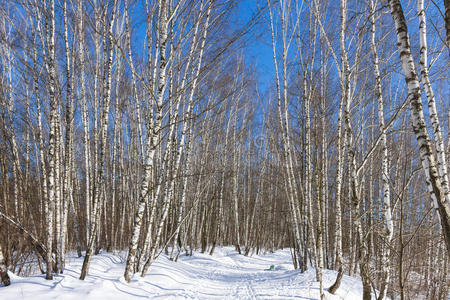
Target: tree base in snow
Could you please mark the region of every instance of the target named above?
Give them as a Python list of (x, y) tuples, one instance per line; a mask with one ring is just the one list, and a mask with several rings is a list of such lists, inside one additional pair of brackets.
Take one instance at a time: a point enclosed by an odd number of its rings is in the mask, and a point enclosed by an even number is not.
[(10, 278), (7, 272), (7, 271), (0, 270), (0, 282), (5, 286), (9, 286), (11, 283)]

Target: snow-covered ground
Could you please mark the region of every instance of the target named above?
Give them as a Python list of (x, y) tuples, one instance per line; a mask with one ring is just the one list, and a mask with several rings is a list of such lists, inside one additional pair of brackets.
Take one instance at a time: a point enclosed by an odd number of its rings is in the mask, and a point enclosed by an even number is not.
[[(131, 299), (236, 299), (319, 299), (319, 284), (315, 280), (315, 271), (311, 268), (303, 274), (292, 268), (290, 253), (288, 249), (257, 256), (247, 257), (237, 254), (231, 246), (216, 249), (214, 256), (197, 253), (192, 256), (181, 255), (178, 262), (172, 262), (162, 254), (151, 267), (147, 275), (142, 279), (137, 273), (131, 283), (127, 284), (123, 278), (125, 262), (124, 254), (102, 253), (92, 258), (89, 274), (84, 282), (78, 279), (83, 259), (68, 255), (65, 274), (56, 276), (53, 281), (46, 281), (43, 274), (29, 277), (19, 277), (11, 274), (12, 285), (0, 288), (0, 300), (8, 300), (31, 299), (29, 300), (50, 299), (76, 300), (99, 299), (117, 300)], [(326, 299), (362, 299), (362, 288), (360, 279), (344, 276), (342, 284), (336, 297), (327, 293)], [(325, 288), (330, 286), (336, 276), (336, 272), (325, 270), (324, 275)], [(276, 266), (273, 271), (266, 270), (272, 265)]]

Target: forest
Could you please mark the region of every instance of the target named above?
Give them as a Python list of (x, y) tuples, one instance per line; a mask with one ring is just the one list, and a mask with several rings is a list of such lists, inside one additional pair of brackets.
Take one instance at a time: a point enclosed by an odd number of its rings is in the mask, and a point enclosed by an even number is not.
[[(217, 247), (232, 246), (239, 255), (247, 256), (289, 247), (293, 266), (301, 272), (314, 268), (322, 299), (339, 290), (343, 275), (359, 276), (363, 287), (363, 299), (448, 299), (450, 283), (450, 187), (448, 177), (450, 146), (450, 0), (36, 0), (2, 0), (0, 8), (0, 283), (14, 285), (7, 271), (22, 276), (43, 273), (48, 281), (65, 271), (67, 253), (73, 252), (83, 259), (79, 280), (89, 277), (91, 259), (102, 251), (126, 251), (124, 280), (129, 283), (135, 274), (144, 277), (162, 252), (175, 262), (182, 255), (193, 255), (194, 250), (213, 255)], [(322, 279), (324, 269), (337, 271), (333, 286), (326, 286)]]

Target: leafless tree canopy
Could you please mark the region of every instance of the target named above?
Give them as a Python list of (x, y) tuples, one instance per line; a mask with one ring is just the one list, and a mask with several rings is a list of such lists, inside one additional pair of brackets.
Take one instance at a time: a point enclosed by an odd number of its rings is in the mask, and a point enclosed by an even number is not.
[[(135, 272), (144, 276), (163, 250), (176, 262), (181, 253), (188, 255), (199, 249), (212, 255), (216, 246), (231, 245), (242, 255), (291, 247), (293, 266), (303, 272), (314, 266), (322, 297), (339, 289), (343, 274), (361, 276), (365, 299), (371, 299), (371, 292), (378, 299), (446, 299), (450, 282), (448, 272), (450, 253), (450, 189), (448, 171), (450, 148), (450, 5), (449, 1), (351, 0), (272, 0), (262, 1), (240, 0), (5, 0), (0, 3), (0, 280), (3, 285), (11, 284), (7, 270), (26, 276), (38, 268), (50, 281), (56, 273), (64, 273), (66, 252), (75, 251), (84, 258), (80, 279), (89, 276), (90, 258), (101, 250), (126, 250), (127, 259), (124, 277), (128, 283)], [(337, 278), (333, 286), (323, 286), (323, 268), (337, 270)]]

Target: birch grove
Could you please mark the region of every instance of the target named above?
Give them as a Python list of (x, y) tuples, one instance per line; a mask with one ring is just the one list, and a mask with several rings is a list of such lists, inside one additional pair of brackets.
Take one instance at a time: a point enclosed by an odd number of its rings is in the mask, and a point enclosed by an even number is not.
[(129, 284), (146, 275), (163, 252), (175, 263), (181, 255), (195, 255), (196, 250), (213, 256), (217, 247), (232, 246), (238, 255), (248, 256), (290, 247), (293, 268), (301, 273), (313, 269), (321, 299), (344, 292), (341, 282), (344, 275), (357, 276), (361, 279), (364, 299), (446, 299), (449, 291), (448, 264), (450, 256), (450, 189), (448, 170), (450, 116), (449, 91), (449, 1), (328, 1), (279, 0), (272, 1), (176, 0), (75, 0), (5, 0), (0, 5), (0, 287), (15, 283), (11, 272), (24, 277), (40, 271), (48, 280), (65, 271), (66, 256), (73, 252), (84, 259), (79, 279), (89, 278), (90, 260), (101, 251), (120, 251), (126, 259), (123, 279)]

